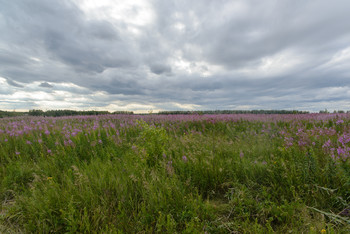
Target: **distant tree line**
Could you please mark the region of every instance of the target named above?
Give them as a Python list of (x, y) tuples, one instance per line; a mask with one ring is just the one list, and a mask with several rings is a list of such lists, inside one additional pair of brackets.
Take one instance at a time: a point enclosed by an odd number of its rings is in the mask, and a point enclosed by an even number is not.
[[(333, 113), (350, 113), (350, 111), (344, 112), (346, 111), (340, 110), (334, 110)], [(326, 109), (324, 110), (320, 110), (319, 113), (331, 113)]]
[(9, 117), (22, 116), (26, 113), (24, 112), (7, 111), (4, 111), (0, 110), (0, 118)]
[(131, 111), (117, 111), (110, 113), (112, 112), (106, 111), (97, 111), (93, 110), (85, 111), (65, 110), (50, 110), (46, 111), (33, 109), (28, 112), (28, 115), (33, 116), (47, 116), (54, 117), (67, 116), (86, 115), (97, 115), (116, 114), (133, 114), (133, 112)]
[(305, 114), (309, 113), (308, 111), (288, 110), (205, 110), (203, 111), (161, 111), (157, 113), (160, 114), (171, 115), (182, 114), (230, 114)]

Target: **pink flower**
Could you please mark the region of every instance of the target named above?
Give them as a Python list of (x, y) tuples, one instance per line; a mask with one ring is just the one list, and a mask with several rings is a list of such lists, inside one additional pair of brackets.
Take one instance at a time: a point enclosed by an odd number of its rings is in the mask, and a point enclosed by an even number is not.
[(184, 155), (183, 154), (182, 159), (185, 163), (186, 162), (188, 161), (188, 158)]
[(346, 152), (343, 148), (339, 147), (338, 146), (337, 151), (338, 155), (344, 155)]
[(330, 147), (331, 143), (331, 142), (330, 138), (328, 141), (326, 141), (322, 147), (322, 148), (326, 148)]
[(345, 122), (341, 119), (340, 119), (336, 121), (337, 126), (338, 125), (343, 123)]
[(48, 148), (47, 153), (51, 153), (53, 152), (49, 149)]

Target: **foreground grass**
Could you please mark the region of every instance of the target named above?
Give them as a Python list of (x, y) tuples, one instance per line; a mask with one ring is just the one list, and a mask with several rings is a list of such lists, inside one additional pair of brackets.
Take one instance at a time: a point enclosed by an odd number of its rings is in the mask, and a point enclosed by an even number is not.
[[(349, 132), (349, 120), (345, 118), (340, 124), (334, 119), (323, 121), (306, 120), (288, 121), (219, 121), (204, 119), (196, 119), (183, 121), (147, 118), (143, 120), (113, 119), (108, 118), (98, 119), (8, 119), (2, 126), (4, 130), (0, 136), (0, 197), (1, 201), (0, 232), (83, 233), (95, 232), (102, 233), (258, 233), (278, 232), (283, 233), (348, 233), (350, 226), (350, 168), (349, 158), (339, 153), (344, 158), (338, 159), (333, 150), (327, 151), (325, 144), (329, 139), (335, 148), (339, 137)], [(319, 128), (325, 130), (318, 135)], [(17, 133), (27, 128), (31, 130)]]

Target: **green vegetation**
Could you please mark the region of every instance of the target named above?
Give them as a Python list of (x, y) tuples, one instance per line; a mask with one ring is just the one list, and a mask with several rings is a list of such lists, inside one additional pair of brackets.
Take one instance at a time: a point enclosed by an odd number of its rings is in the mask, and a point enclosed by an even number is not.
[(349, 116), (320, 119), (299, 119), (300, 115), (286, 119), (271, 120), (265, 119), (247, 121), (244, 116), (218, 120), (211, 116), (195, 116), (182, 119), (164, 116), (111, 115), (107, 116), (92, 116), (55, 118), (29, 117), (6, 119), (0, 120), (0, 233), (30, 233), (272, 233), (349, 233), (350, 227), (350, 161), (346, 150), (350, 141), (348, 136), (350, 123)]
[(22, 116), (26, 114), (25, 112), (21, 112), (11, 111), (13, 112), (8, 111), (4, 111), (0, 110), (0, 118), (9, 117), (11, 117)]
[(78, 116), (93, 115), (97, 115), (118, 114), (123, 114), (130, 115), (134, 113), (131, 111), (115, 111), (111, 113), (108, 111), (97, 111), (93, 110), (87, 111), (65, 110), (51, 110), (45, 111), (38, 109), (32, 109), (27, 112), (5, 111), (0, 110), (0, 118), (8, 117), (25, 116), (42, 116), (51, 117), (72, 116)]
[[(85, 111), (65, 110), (50, 110), (46, 111), (33, 109), (28, 112), (28, 115), (35, 116), (48, 116), (52, 117), (69, 116), (88, 115), (104, 115), (109, 114), (112, 114), (109, 112), (107, 111), (97, 111), (93, 110), (89, 111)], [(113, 114), (133, 114), (133, 112), (129, 111), (116, 111), (112, 113)]]

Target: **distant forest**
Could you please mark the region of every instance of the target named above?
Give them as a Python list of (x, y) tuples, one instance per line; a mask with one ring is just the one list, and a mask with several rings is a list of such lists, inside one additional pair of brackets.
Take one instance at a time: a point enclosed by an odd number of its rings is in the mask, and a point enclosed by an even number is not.
[[(43, 116), (54, 117), (65, 116), (88, 115), (95, 115), (118, 114), (125, 114), (131, 115), (135, 114), (131, 111), (117, 111), (113, 112), (105, 111), (97, 111), (91, 110), (87, 111), (65, 110), (51, 110), (45, 111), (37, 109), (34, 109), (27, 112), (5, 111), (0, 111), (0, 118), (6, 117), (25, 116)], [(150, 112), (149, 114), (162, 115), (177, 115), (198, 114), (200, 115), (205, 114), (308, 114), (308, 111), (288, 110), (205, 110), (203, 111), (162, 111), (155, 113)], [(332, 112), (335, 113), (346, 113), (342, 110)], [(330, 113), (326, 110), (322, 110), (318, 113)], [(349, 113), (350, 111), (345, 112)]]
[(50, 110), (46, 111), (35, 109), (31, 110), (27, 111), (29, 112), (18, 112), (12, 111), (14, 112), (6, 111), (1, 111), (0, 109), (0, 118), (6, 117), (25, 116), (46, 116), (53, 117), (66, 116), (87, 115), (96, 115), (117, 114), (135, 114), (131, 111), (117, 111), (113, 112), (105, 111), (95, 111), (93, 110), (89, 111), (85, 111), (65, 110)]

